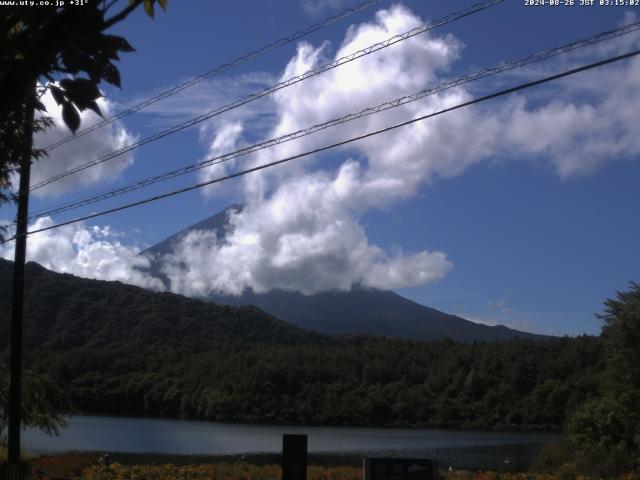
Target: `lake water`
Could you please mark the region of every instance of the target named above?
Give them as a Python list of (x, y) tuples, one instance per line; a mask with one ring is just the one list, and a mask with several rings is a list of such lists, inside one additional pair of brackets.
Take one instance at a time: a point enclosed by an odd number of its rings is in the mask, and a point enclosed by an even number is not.
[(555, 434), (428, 430), (424, 429), (398, 429), (329, 427), (243, 425), (193, 421), (99, 416), (74, 416), (69, 418), (69, 427), (61, 431), (60, 437), (50, 437), (38, 430), (28, 429), (23, 432), (23, 446), (32, 451), (43, 452), (60, 452), (78, 450), (142, 453), (147, 452), (175, 454), (209, 454), (222, 455), (281, 451), (283, 433), (303, 433), (308, 435), (309, 453), (408, 452), (418, 453), (438, 449), (448, 449), (505, 445), (541, 444), (558, 439)]

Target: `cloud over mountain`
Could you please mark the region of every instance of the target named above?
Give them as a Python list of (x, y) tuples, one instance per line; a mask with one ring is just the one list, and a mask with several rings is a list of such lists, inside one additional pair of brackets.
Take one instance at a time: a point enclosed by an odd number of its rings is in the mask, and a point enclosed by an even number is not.
[[(640, 99), (639, 88), (603, 88), (602, 75), (610, 85), (640, 85), (640, 61), (635, 59), (530, 92), (449, 113), (343, 147), (327, 155), (318, 155), (251, 174), (234, 184), (236, 199), (246, 207), (230, 217), (230, 228), (224, 240), (209, 232), (193, 232), (183, 237), (174, 254), (165, 257), (163, 271), (171, 281), (171, 290), (190, 295), (204, 295), (212, 292), (238, 294), (248, 287), (259, 293), (275, 288), (311, 293), (329, 290), (347, 290), (356, 285), (387, 289), (422, 285), (442, 278), (452, 267), (452, 261), (441, 251), (403, 252), (400, 248), (387, 250), (370, 242), (360, 217), (370, 209), (389, 209), (418, 194), (430, 183), (461, 175), (473, 165), (496, 160), (538, 162), (561, 178), (592, 174), (609, 161), (632, 159), (640, 155), (640, 123), (635, 116)], [(460, 39), (433, 31), (412, 38), (274, 93), (262, 106), (249, 108), (229, 118), (221, 117), (201, 131), (209, 158), (255, 141), (256, 133), (249, 115), (256, 111), (273, 121), (260, 126), (259, 138), (275, 137), (437, 85), (449, 76), (452, 68), (465, 52)], [(470, 100), (475, 95), (469, 87), (461, 87), (445, 92), (229, 162), (199, 171), (200, 182), (244, 168), (261, 164), (360, 135)], [(424, 23), (407, 8), (398, 5), (379, 11), (373, 20), (349, 28), (339, 46), (301, 42), (279, 78), (286, 80)], [(72, 242), (61, 250), (85, 252), (96, 242), (102, 255), (123, 256), (102, 270), (78, 259), (84, 254), (67, 254), (77, 269), (97, 278), (124, 276), (120, 267), (133, 264), (129, 250), (107, 234), (68, 232), (86, 239), (85, 243)], [(576, 59), (590, 61), (638, 43), (638, 35), (625, 37), (624, 41), (572, 56), (570, 60), (560, 59), (506, 78), (515, 83), (538, 71), (559, 72)], [(105, 175), (116, 175), (128, 164), (124, 157), (119, 170), (110, 163), (109, 173), (93, 169), (83, 182), (97, 182)], [(115, 126), (106, 143), (131, 141), (128, 132)], [(203, 191), (206, 197), (231, 194), (231, 189), (221, 186)], [(96, 146), (83, 146), (82, 140), (68, 144), (85, 152)], [(64, 230), (45, 238), (55, 245)], [(80, 155), (72, 152), (66, 157), (76, 162)], [(139, 284), (154, 281), (131, 276)], [(261, 74), (260, 87), (268, 80)]]
[[(371, 208), (382, 207), (408, 194), (405, 180), (416, 175), (391, 166), (422, 155), (420, 142), (409, 151), (398, 151), (405, 139), (388, 137), (358, 146), (368, 159), (369, 169), (349, 157), (337, 171), (313, 167), (313, 160), (291, 165), (281, 171), (253, 174), (244, 181), (244, 209), (232, 217), (233, 230), (219, 243), (214, 235), (202, 232), (186, 236), (174, 255), (167, 258), (164, 271), (171, 281), (171, 289), (188, 294), (205, 294), (210, 292), (239, 293), (246, 288), (261, 292), (276, 288), (313, 293), (332, 289), (347, 290), (356, 285), (390, 289), (423, 284), (441, 278), (452, 266), (443, 252), (387, 252), (369, 242), (364, 229), (358, 222), (359, 214)], [(436, 38), (424, 35), (277, 92), (273, 97), (277, 123), (268, 136), (273, 137), (341, 115), (417, 88), (431, 80), (457, 56), (460, 44), (452, 37)], [(343, 43), (330, 59), (326, 42), (317, 48), (305, 42), (299, 44), (296, 56), (291, 59), (281, 77), (282, 81), (417, 26), (421, 20), (400, 7), (378, 13), (374, 22), (350, 28)], [(260, 164), (336, 140), (336, 131), (326, 132), (263, 151), (253, 157), (214, 166), (201, 172), (200, 180), (209, 180), (239, 167)], [(220, 127), (214, 136), (209, 153), (215, 155), (241, 141), (242, 125), (236, 120)], [(341, 127), (338, 135), (347, 137), (389, 122), (390, 117), (371, 117), (364, 122)], [(374, 169), (384, 170), (395, 171), (395, 177), (379, 178)], [(412, 110), (403, 109), (394, 116), (413, 114)]]
[[(298, 160), (295, 164), (251, 174), (244, 179), (244, 210), (233, 217), (234, 232), (221, 245), (205, 234), (188, 235), (177, 253), (167, 264), (166, 271), (178, 291), (188, 292), (190, 284), (200, 293), (208, 289), (237, 293), (248, 286), (260, 292), (274, 288), (293, 289), (309, 293), (329, 289), (347, 289), (356, 283), (389, 289), (424, 284), (442, 277), (452, 265), (442, 252), (388, 253), (370, 243), (357, 218), (371, 208), (384, 208), (417, 194), (429, 182), (462, 174), (473, 164), (490, 161), (496, 158), (545, 162), (562, 177), (588, 174), (610, 159), (630, 157), (640, 153), (640, 124), (633, 121), (633, 107), (624, 98), (639, 92), (625, 93), (619, 89), (602, 89), (601, 83), (564, 82), (561, 98), (554, 89), (542, 90), (532, 101), (525, 95), (452, 113), (362, 141), (340, 150), (335, 156)], [(269, 135), (274, 137), (332, 119), (440, 83), (463, 50), (460, 42), (451, 35), (424, 34), (280, 91), (273, 95), (278, 122)], [(201, 179), (210, 179), (238, 168), (262, 164), (446, 108), (474, 98), (468, 89), (458, 88), (264, 151), (251, 158), (217, 166), (201, 173)], [(327, 42), (317, 47), (303, 41), (280, 78), (285, 80), (422, 24), (422, 20), (402, 6), (379, 11), (374, 21), (351, 27), (333, 55)], [(640, 64), (637, 60), (608, 70), (619, 84), (640, 83)], [(242, 142), (242, 125), (237, 119), (218, 129), (212, 146)], [(208, 271), (234, 273), (212, 278)], [(562, 70), (565, 61), (556, 61), (553, 67)], [(332, 168), (322, 162), (335, 162), (337, 157), (339, 166)]]

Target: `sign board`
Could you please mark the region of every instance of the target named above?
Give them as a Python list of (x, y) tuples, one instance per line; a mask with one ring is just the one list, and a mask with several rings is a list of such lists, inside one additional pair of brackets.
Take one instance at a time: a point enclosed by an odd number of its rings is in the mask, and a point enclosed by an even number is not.
[(437, 480), (437, 462), (427, 459), (389, 458), (365, 458), (363, 463), (364, 475), (364, 480)]

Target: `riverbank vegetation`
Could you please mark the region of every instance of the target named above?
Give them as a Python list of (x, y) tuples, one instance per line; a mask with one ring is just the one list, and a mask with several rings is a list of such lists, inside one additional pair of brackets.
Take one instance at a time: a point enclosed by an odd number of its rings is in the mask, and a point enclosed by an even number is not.
[[(242, 462), (203, 462), (190, 464), (166, 463), (137, 463), (133, 462), (121, 463), (117, 462), (107, 465), (101, 464), (98, 454), (73, 453), (53, 456), (43, 456), (33, 460), (31, 464), (33, 473), (42, 480), (54, 480), (58, 478), (91, 480), (166, 480), (279, 480), (281, 476), (281, 467), (275, 463), (265, 463), (257, 464)], [(565, 472), (549, 473), (531, 471), (518, 473), (489, 471), (472, 472), (442, 468), (439, 473), (440, 480), (586, 480), (590, 477), (579, 475), (569, 475)], [(308, 467), (307, 480), (363, 480), (361, 466), (351, 465), (333, 466), (312, 464)], [(608, 477), (610, 480), (636, 480), (632, 473)]]

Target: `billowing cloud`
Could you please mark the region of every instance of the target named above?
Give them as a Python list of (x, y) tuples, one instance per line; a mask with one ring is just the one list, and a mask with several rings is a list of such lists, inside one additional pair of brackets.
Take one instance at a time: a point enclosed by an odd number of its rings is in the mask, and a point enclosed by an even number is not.
[(607, 82), (597, 84), (590, 81), (587, 73), (585, 85), (578, 87), (580, 96), (589, 95), (580, 99), (567, 98), (572, 88), (569, 83), (565, 84), (568, 91), (559, 98), (554, 98), (542, 105), (536, 105), (521, 96), (508, 101), (501, 116), (504, 120), (496, 148), (503, 147), (505, 152), (516, 158), (527, 158), (549, 162), (556, 172), (564, 178), (572, 176), (591, 174), (608, 161), (629, 159), (640, 155), (640, 124), (637, 120), (637, 106), (640, 101), (640, 92), (629, 89), (603, 87), (603, 85), (632, 85), (640, 83), (640, 60), (636, 58), (618, 66), (603, 67), (608, 69)]
[[(370, 209), (385, 209), (417, 194), (431, 182), (463, 174), (472, 165), (496, 160), (540, 162), (561, 178), (590, 174), (608, 162), (640, 156), (640, 124), (633, 113), (640, 100), (639, 89), (603, 87), (602, 76), (606, 75), (608, 85), (640, 85), (640, 60), (635, 59), (540, 89), (439, 116), (334, 150), (331, 155), (312, 157), (243, 177), (239, 189), (244, 208), (230, 216), (230, 227), (223, 238), (211, 232), (193, 232), (181, 238), (174, 253), (163, 258), (161, 270), (169, 278), (171, 290), (189, 295), (205, 295), (212, 292), (238, 294), (248, 288), (260, 293), (275, 288), (300, 291), (309, 294), (325, 290), (346, 290), (356, 285), (384, 289), (421, 285), (442, 278), (452, 267), (451, 261), (440, 251), (403, 252), (400, 248), (386, 250), (370, 242), (359, 218)], [(425, 33), (277, 92), (266, 103), (271, 112), (260, 111), (273, 120), (266, 132), (260, 130), (260, 138), (278, 136), (433, 86), (444, 79), (463, 51), (461, 42), (450, 35)], [(200, 171), (199, 180), (209, 180), (235, 170), (264, 163), (340, 141), (473, 99), (470, 85), (451, 90), (248, 156)], [(378, 12), (372, 21), (351, 27), (334, 53), (327, 42), (317, 46), (302, 41), (281, 76), (282, 81), (417, 26), (423, 21), (404, 7), (396, 6)], [(206, 140), (207, 156), (217, 156), (256, 140), (256, 131), (245, 111), (218, 120), (200, 131)], [(573, 61), (587, 59), (583, 51), (569, 60), (559, 58), (538, 70), (560, 71)], [(96, 251), (121, 252), (125, 259), (114, 266), (132, 265), (128, 248), (108, 242)], [(72, 242), (71, 250), (84, 251), (106, 240), (91, 230), (88, 243)], [(605, 45), (591, 50), (590, 60), (615, 53)], [(228, 188), (206, 189), (205, 196), (229, 194)], [(616, 46), (637, 44), (639, 38), (628, 36)], [(536, 69), (517, 73), (526, 77)], [(115, 275), (108, 267), (103, 276)], [(150, 280), (137, 278), (138, 285)], [(514, 74), (505, 81), (518, 80)]]
[[(126, 147), (135, 141), (135, 137), (117, 121), (110, 125), (66, 143), (54, 149), (46, 156), (33, 164), (31, 176), (31, 181), (33, 185), (78, 166), (90, 162), (107, 153)], [(133, 153), (129, 152), (106, 162), (85, 170), (80, 173), (67, 176), (46, 186), (32, 191), (35, 196), (56, 196), (66, 192), (103, 184), (118, 177), (133, 161)], [(51, 128), (36, 135), (34, 139), (35, 148), (43, 148), (71, 134), (62, 119), (62, 107), (57, 104), (49, 91), (41, 99), (55, 125)], [(89, 109), (80, 113), (82, 128), (88, 127), (103, 119)], [(105, 117), (111, 116), (113, 112), (112, 104), (104, 97), (97, 101), (101, 111)]]
[(364, 230), (341, 201), (339, 180), (322, 173), (302, 177), (296, 182), (287, 182), (288, 188), (279, 189), (269, 200), (256, 204), (250, 204), (243, 210), (230, 216), (230, 228), (224, 238), (218, 239), (214, 232), (196, 231), (183, 237), (175, 249), (175, 254), (164, 257), (162, 271), (169, 278), (171, 290), (180, 293), (199, 296), (213, 293), (239, 294), (248, 288), (260, 293), (276, 288), (299, 291), (308, 294), (329, 290), (348, 290), (354, 286), (390, 289), (422, 284), (442, 278), (452, 266), (443, 253), (422, 251), (416, 254), (404, 254), (399, 250), (388, 253), (369, 243)]
[[(236, 121), (234, 122), (226, 122), (217, 130), (207, 152), (207, 159), (215, 158), (233, 151), (237, 150), (242, 137), (243, 127), (242, 122)], [(212, 165), (201, 170), (198, 175), (201, 182), (206, 182), (224, 175), (229, 169), (233, 169), (236, 164), (236, 160), (232, 158), (222, 163), (213, 163)], [(229, 194), (231, 188), (228, 184), (220, 183), (205, 187), (203, 191), (206, 196)]]
[[(358, 147), (368, 163), (349, 158), (335, 171), (324, 169), (312, 170), (313, 161), (292, 164), (283, 169), (250, 176), (244, 182), (244, 209), (231, 217), (232, 228), (223, 240), (208, 232), (197, 232), (184, 237), (173, 256), (165, 258), (163, 271), (170, 280), (172, 291), (202, 296), (213, 291), (238, 294), (247, 288), (262, 292), (275, 288), (301, 291), (308, 294), (331, 289), (347, 290), (356, 285), (385, 289), (420, 285), (442, 278), (452, 266), (444, 253), (427, 251), (404, 253), (399, 249), (387, 252), (369, 242), (364, 229), (358, 222), (359, 214), (371, 208), (381, 207), (415, 192), (425, 173), (400, 162), (421, 161), (425, 141), (412, 142), (422, 136), (408, 130), (397, 136), (368, 141)], [(420, 88), (446, 70), (459, 53), (460, 43), (451, 36), (440, 38), (423, 35), (278, 92), (272, 97), (278, 121), (268, 135), (277, 136), (340, 116)], [(343, 43), (330, 59), (326, 42), (317, 48), (303, 41), (280, 78), (285, 80), (419, 25), (422, 21), (403, 7), (378, 12), (374, 22), (350, 28)], [(268, 150), (244, 159), (219, 165), (201, 172), (200, 180), (208, 180), (238, 168), (263, 163), (387, 125), (395, 119), (420, 114), (419, 106), (407, 106), (385, 116), (375, 116)], [(243, 128), (237, 120), (220, 127), (213, 138), (208, 154), (214, 156), (237, 146)], [(455, 102), (459, 97), (434, 99), (437, 105)], [(449, 123), (440, 128), (456, 128)], [(387, 170), (382, 178), (377, 173)]]
[[(625, 102), (625, 96), (639, 96), (639, 92), (624, 93), (619, 89), (604, 89), (596, 82), (562, 83), (562, 97), (557, 97), (557, 90), (538, 91), (535, 99), (522, 95), (434, 118), (353, 144), (336, 153), (342, 159), (334, 170), (322, 166), (323, 156), (244, 176), (244, 210), (231, 216), (232, 229), (223, 240), (203, 231), (184, 237), (175, 254), (166, 259), (164, 270), (174, 291), (201, 296), (212, 291), (237, 294), (247, 287), (259, 292), (277, 288), (313, 293), (321, 290), (346, 289), (359, 285), (388, 289), (425, 284), (443, 277), (452, 266), (444, 253), (423, 251), (414, 253), (386, 252), (370, 243), (357, 217), (371, 208), (384, 208), (415, 195), (429, 182), (462, 174), (473, 164), (494, 159), (544, 161), (562, 177), (589, 173), (611, 158), (624, 158), (640, 153), (640, 123), (632, 121), (635, 102)], [(275, 93), (273, 100), (277, 122), (268, 137), (275, 137), (439, 84), (462, 52), (461, 43), (451, 35), (423, 34)], [(258, 165), (389, 126), (464, 102), (473, 97), (469, 89), (459, 88), (321, 132), (202, 172), (201, 179), (211, 179), (242, 167)], [(329, 55), (330, 45), (302, 42), (280, 78), (286, 80), (419, 25), (424, 22), (401, 5), (377, 13), (374, 21), (351, 27), (334, 55)], [(216, 130), (208, 153), (215, 155), (237, 148), (244, 130), (241, 118), (236, 118)], [(611, 69), (617, 84), (632, 85), (640, 81), (638, 60)], [(207, 195), (224, 192), (210, 189)], [(561, 70), (564, 60), (554, 65)], [(605, 47), (595, 52), (603, 55)]]
[[(151, 277), (140, 271), (150, 266), (149, 258), (139, 254), (139, 249), (122, 244), (118, 239), (119, 234), (108, 227), (90, 227), (79, 224), (74, 224), (31, 235), (27, 244), (27, 260), (37, 262), (46, 268), (57, 272), (74, 274), (81, 277), (105, 280), (117, 280), (147, 288), (162, 289), (161, 281)], [(55, 224), (50, 217), (42, 217), (29, 226), (30, 231)], [(0, 246), (0, 256), (13, 261), (13, 241)]]

